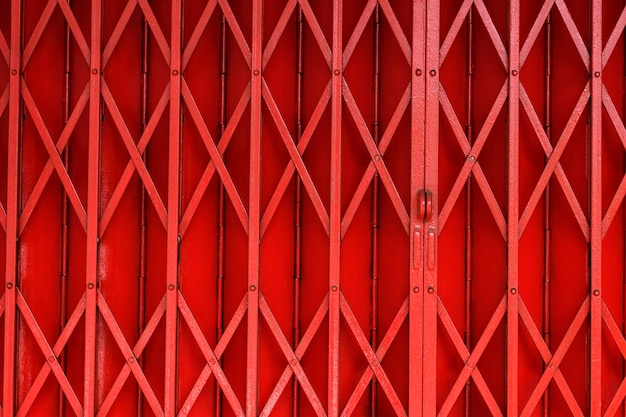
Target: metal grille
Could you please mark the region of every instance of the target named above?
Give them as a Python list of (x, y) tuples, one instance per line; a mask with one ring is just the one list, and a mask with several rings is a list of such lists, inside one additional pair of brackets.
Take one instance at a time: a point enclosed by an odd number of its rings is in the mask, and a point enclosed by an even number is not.
[(2, 415), (129, 416), (245, 415), (344, 416), (626, 416), (626, 173), (626, 2), (603, 0), (336, 0), (323, 2), (303, 0), (0, 0), (0, 263), (5, 289), (1, 297)]

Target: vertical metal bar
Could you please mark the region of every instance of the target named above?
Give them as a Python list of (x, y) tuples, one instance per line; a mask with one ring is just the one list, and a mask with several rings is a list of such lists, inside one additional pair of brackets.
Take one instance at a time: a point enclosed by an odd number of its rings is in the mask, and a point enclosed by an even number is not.
[[(468, 177), (466, 185), (465, 220), (465, 323), (464, 342), (467, 347), (468, 351), (472, 350), (471, 316), (472, 308), (471, 302), (472, 298), (472, 281), (473, 277), (472, 264), (473, 235), (472, 226), (472, 209), (473, 205), (472, 194), (473, 179), (471, 173)], [(466, 63), (466, 133), (469, 144), (472, 145), (474, 140), (473, 117), (473, 100), (474, 86), (473, 82), (474, 60), (474, 10), (472, 6), (468, 12), (467, 20)], [(464, 388), (465, 417), (471, 416), (471, 385), (472, 381), (469, 377)]]
[[(67, 320), (67, 296), (68, 274), (69, 231), (69, 197), (63, 187), (62, 197), (61, 249), (60, 280), (59, 321), (59, 333), (61, 333), (65, 327)], [(71, 54), (72, 50), (71, 37), (71, 31), (66, 21), (64, 24), (64, 75), (63, 88), (64, 92), (63, 99), (63, 126), (67, 126), (71, 112)], [(65, 412), (65, 396), (59, 388), (59, 415), (63, 416)], [(62, 157), (65, 166), (69, 173), (69, 143), (63, 152)], [(61, 366), (64, 371), (66, 370), (66, 356), (64, 351), (59, 356), (59, 361)], [(68, 4), (71, 8), (71, 1), (68, 0)]]
[(507, 214), (507, 275), (508, 301), (506, 350), (507, 356), (506, 396), (507, 400), (507, 416), (518, 416), (518, 366), (519, 352), (518, 339), (519, 321), (518, 294), (519, 228), (519, 87), (519, 78), (520, 62), (519, 58), (520, 46), (519, 42), (520, 20), (520, 0), (510, 0), (509, 13), (509, 51), (508, 126), (508, 137)]
[[(216, 326), (217, 340), (221, 339), (224, 331), (224, 285), (225, 243), (225, 189), (222, 181), (218, 178), (218, 197), (217, 201), (218, 207), (218, 226), (217, 249), (217, 305)], [(219, 51), (220, 57), (219, 69), (218, 106), (218, 139), (221, 139), (224, 133), (226, 125), (226, 96), (227, 44), (227, 24), (226, 17), (220, 9), (219, 13), (220, 25)], [(215, 383), (216, 391), (216, 416), (222, 416), (222, 396), (220, 386), (216, 379)], [(220, 365), (223, 365), (223, 358), (220, 358)]]
[(177, 305), (178, 281), (178, 265), (180, 237), (178, 232), (179, 216), (180, 179), (179, 175), (180, 167), (181, 108), (181, 77), (182, 21), (182, 0), (172, 0), (171, 7), (171, 16), (170, 99), (169, 142), (168, 187), (167, 222), (167, 252), (166, 266), (167, 272), (166, 324), (165, 367), (165, 391), (164, 412), (166, 417), (173, 417), (176, 413), (177, 353), (178, 311)]
[(101, 100), (100, 94), (101, 80), (102, 4), (102, 0), (93, 0), (91, 12), (91, 50), (90, 65), (91, 69), (90, 88), (88, 174), (87, 211), (86, 274), (85, 346), (84, 383), (84, 416), (93, 416), (95, 412), (96, 318), (97, 313), (96, 308), (98, 261), (98, 246), (99, 238), (98, 234), (99, 202), (100, 146)]
[[(300, 317), (301, 311), (301, 290), (302, 268), (302, 182), (300, 177), (296, 172), (294, 182), (295, 191), (294, 214), (294, 229), (295, 234), (294, 251), (294, 286), (293, 301), (294, 305), (293, 318), (293, 324), (292, 347), (295, 350), (301, 339), (301, 321)], [(295, 11), (296, 17), (296, 120), (295, 139), (297, 145), (300, 141), (303, 129), (304, 61), (304, 15), (300, 5), (298, 4)], [(299, 385), (295, 374), (292, 380), (292, 416), (299, 416)]]
[(252, 79), (251, 90), (251, 124), (250, 147), (249, 217), (248, 264), (248, 289), (247, 366), (246, 393), (246, 415), (256, 417), (258, 405), (258, 373), (259, 311), (260, 257), (260, 204), (261, 182), (261, 151), (262, 111), (261, 107), (262, 93), (262, 52), (263, 0), (254, 0), (252, 4), (252, 40), (251, 75)]
[(421, 417), (423, 413), (423, 352), (424, 344), (423, 323), (424, 280), (422, 259), (423, 237), (423, 222), (418, 216), (419, 209), (417, 198), (418, 191), (424, 187), (425, 131), (425, 85), (424, 74), (426, 74), (425, 57), (426, 35), (427, 28), (425, 16), (426, 10), (425, 0), (418, 0), (413, 3), (412, 30), (412, 57), (411, 68), (412, 72), (411, 93), (411, 178), (410, 182), (411, 192), (410, 213), (412, 237), (410, 242), (409, 305), (409, 415)]
[(593, 0), (591, 11), (591, 89), (591, 211), (591, 244), (590, 248), (591, 266), (591, 301), (590, 390), (590, 417), (600, 417), (602, 412), (601, 399), (601, 367), (602, 305), (601, 289), (602, 285), (601, 264), (602, 256), (602, 99), (602, 0)]
[(437, 310), (438, 300), (436, 252), (437, 248), (438, 178), (439, 104), (439, 86), (440, 6), (439, 1), (427, 1), (426, 22), (427, 20), (426, 63), (428, 72), (426, 84), (425, 155), (425, 188), (432, 190), (432, 218), (424, 222), (424, 259), (429, 259), (424, 268), (424, 285), (425, 289), (424, 298), (424, 354), (423, 361), (424, 383), (423, 387), (424, 403), (424, 416), (433, 417), (437, 414), (435, 397), (437, 397), (436, 382), (437, 342)]
[[(552, 180), (549, 180), (544, 195), (544, 272), (543, 311), (543, 334), (546, 345), (550, 349), (551, 347), (551, 264), (552, 260), (551, 255), (551, 188)], [(545, 29), (545, 62), (544, 127), (548, 140), (552, 143), (552, 58), (551, 54), (552, 48), (552, 12), (550, 12), (546, 20)], [(550, 389), (548, 386), (543, 397), (543, 413), (544, 417), (550, 416)], [(543, 366), (545, 371), (546, 365)]]
[[(147, 251), (146, 247), (147, 241), (147, 193), (144, 184), (140, 180), (140, 204), (139, 259), (138, 294), (138, 337), (141, 337), (144, 331), (146, 323), (146, 281)], [(149, 118), (148, 115), (148, 85), (149, 63), (149, 26), (145, 16), (142, 20), (142, 34), (141, 87), (141, 130), (142, 134), (146, 130)], [(137, 388), (137, 416), (143, 415), (143, 394), (139, 386)], [(147, 167), (148, 152), (145, 148), (143, 155), (143, 161)], [(139, 365), (143, 369), (145, 360), (143, 354), (139, 359)]]
[(15, 364), (16, 311), (15, 288), (17, 281), (17, 263), (19, 194), (20, 114), (21, 47), (22, 21), (22, 0), (11, 0), (11, 22), (10, 57), (9, 102), (7, 180), (7, 224), (6, 233), (5, 314), (4, 356), (3, 407), (4, 415), (14, 415), (15, 409)]
[(331, 120), (330, 205), (330, 249), (329, 284), (330, 288), (329, 305), (329, 328), (328, 413), (329, 417), (339, 417), (339, 355), (340, 315), (340, 269), (341, 247), (341, 173), (342, 87), (342, 50), (343, 46), (342, 35), (343, 11), (343, 0), (333, 0), (332, 67), (332, 101), (331, 106), (332, 116)]
[[(379, 177), (377, 172), (375, 172), (372, 184), (371, 240), (372, 238), (371, 259), (371, 296), (370, 341), (373, 351), (376, 351), (378, 347), (378, 285), (379, 263)], [(375, 142), (378, 146), (380, 139), (380, 98), (381, 68), (381, 15), (380, 6), (377, 4), (374, 11), (374, 17), (373, 21), (374, 31), (373, 73), (372, 128), (372, 135)], [(373, 376), (370, 387), (370, 415), (374, 417), (377, 413), (377, 380)]]

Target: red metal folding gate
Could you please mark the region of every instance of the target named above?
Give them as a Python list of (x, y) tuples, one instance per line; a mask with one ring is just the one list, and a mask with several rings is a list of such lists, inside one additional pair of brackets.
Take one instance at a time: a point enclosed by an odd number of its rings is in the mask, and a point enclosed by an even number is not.
[(625, 415), (626, 376), (626, 57), (624, 0), (318, 0), (0, 0), (0, 264), (6, 286), (0, 301), (2, 415), (149, 416), (228, 415), (595, 416)]

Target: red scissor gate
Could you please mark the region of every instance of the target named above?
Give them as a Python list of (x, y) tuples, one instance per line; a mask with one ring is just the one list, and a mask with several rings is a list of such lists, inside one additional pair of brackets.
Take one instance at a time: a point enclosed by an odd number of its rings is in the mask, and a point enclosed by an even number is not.
[(275, 0), (0, 0), (0, 259), (5, 289), (0, 299), (3, 416), (369, 415), (452, 416), (614, 416), (626, 414), (626, 243), (626, 128), (625, 1), (557, 0)]

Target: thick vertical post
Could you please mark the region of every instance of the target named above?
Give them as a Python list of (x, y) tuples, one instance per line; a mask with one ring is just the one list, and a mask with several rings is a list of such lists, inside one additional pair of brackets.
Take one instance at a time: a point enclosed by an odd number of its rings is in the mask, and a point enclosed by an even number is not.
[(423, 322), (424, 330), (423, 369), (424, 375), (423, 396), (424, 416), (433, 417), (437, 414), (436, 405), (436, 374), (438, 297), (437, 278), (437, 240), (438, 226), (437, 222), (438, 204), (438, 152), (439, 130), (439, 84), (440, 6), (439, 1), (428, 1), (426, 15), (427, 24), (426, 57), (426, 72), (425, 141), (425, 188), (432, 191), (432, 211), (434, 215), (424, 221), (423, 237), (424, 241), (423, 255), (424, 279), (424, 311)]
[(340, 269), (341, 247), (341, 169), (342, 89), (342, 66), (342, 44), (343, 0), (333, 0), (333, 9), (332, 64), (332, 101), (331, 105), (332, 115), (331, 125), (330, 202), (330, 251), (329, 284), (330, 288), (329, 307), (329, 332), (328, 413), (329, 417), (337, 417), (339, 412), (339, 344), (340, 308)]
[(86, 270), (85, 349), (84, 388), (84, 416), (95, 416), (95, 369), (96, 351), (97, 280), (98, 246), (99, 195), (101, 104), (100, 96), (101, 80), (101, 54), (102, 0), (94, 0), (92, 4), (91, 17), (91, 49), (90, 64), (91, 70), (90, 89), (88, 164), (87, 223)]
[(519, 91), (520, 84), (519, 80), (520, 62), (519, 55), (520, 47), (519, 40), (520, 0), (510, 0), (509, 7), (509, 49), (508, 128), (508, 150), (507, 221), (507, 299), (507, 336), (506, 341), (507, 363), (506, 367), (507, 371), (506, 382), (507, 416), (518, 416), (518, 343), (519, 317), (518, 298), (519, 294), (518, 287), (519, 229)]
[(249, 197), (248, 284), (247, 366), (246, 391), (246, 416), (257, 416), (258, 400), (258, 352), (259, 330), (259, 300), (260, 268), (260, 204), (261, 182), (261, 143), (262, 121), (261, 109), (262, 89), (262, 38), (263, 0), (253, 0), (252, 22), (251, 109), (250, 158)]
[(591, 268), (591, 303), (590, 388), (590, 417), (598, 417), (602, 416), (601, 393), (601, 348), (602, 326), (602, 296), (601, 292), (602, 282), (601, 268), (602, 258), (602, 7), (602, 0), (592, 0), (591, 17), (592, 26), (591, 34), (592, 38), (591, 47), (591, 164), (591, 211), (591, 244), (590, 248)]
[(165, 391), (164, 412), (166, 417), (172, 417), (176, 415), (177, 346), (178, 320), (177, 296), (178, 290), (178, 270), (179, 238), (178, 227), (179, 223), (180, 167), (181, 111), (181, 70), (182, 0), (172, 0), (171, 18), (170, 95), (169, 146), (168, 179), (167, 228), (166, 243), (167, 247), (166, 264), (167, 295), (166, 300), (166, 334), (165, 357)]
[(419, 210), (417, 196), (420, 189), (424, 187), (424, 167), (425, 133), (424, 127), (425, 75), (425, 51), (426, 33), (425, 0), (418, 0), (413, 3), (412, 34), (412, 60), (411, 107), (411, 178), (410, 182), (411, 192), (410, 218), (411, 222), (410, 262), (409, 315), (409, 416), (423, 416), (423, 397), (422, 393), (423, 381), (423, 303), (424, 289), (422, 260), (423, 256), (423, 220), (418, 218)]
[(4, 415), (14, 416), (15, 406), (15, 363), (16, 313), (15, 288), (17, 283), (17, 260), (19, 184), (20, 108), (21, 48), (21, 23), (22, 4), (21, 0), (11, 0), (11, 27), (10, 54), (9, 107), (7, 181), (7, 224), (6, 233), (5, 314), (4, 360), (3, 405)]

